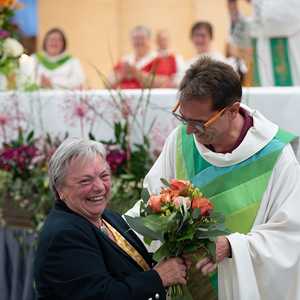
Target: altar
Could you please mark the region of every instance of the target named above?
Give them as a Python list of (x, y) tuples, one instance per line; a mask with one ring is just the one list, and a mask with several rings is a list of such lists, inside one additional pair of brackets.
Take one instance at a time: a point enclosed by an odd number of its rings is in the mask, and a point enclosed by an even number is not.
[[(53, 138), (57, 137), (63, 139), (66, 134), (70, 136), (87, 137), (91, 135), (97, 140), (106, 141), (114, 139), (114, 122), (128, 120), (130, 127), (130, 138), (132, 146), (143, 143), (143, 136), (148, 136), (151, 148), (160, 151), (168, 134), (178, 125), (178, 121), (172, 116), (171, 111), (178, 100), (178, 91), (174, 89), (153, 89), (151, 90), (124, 90), (120, 91), (96, 90), (77, 90), (73, 91), (59, 90), (41, 90), (33, 92), (10, 91), (0, 92), (0, 124), (1, 128), (0, 143), (16, 138), (16, 129), (20, 127), (27, 132), (34, 130), (35, 137), (44, 137), (48, 134)], [(300, 124), (297, 120), (300, 106), (300, 87), (272, 87), (268, 88), (256, 87), (244, 88), (242, 102), (253, 108), (258, 110), (269, 119), (284, 129), (300, 136)]]

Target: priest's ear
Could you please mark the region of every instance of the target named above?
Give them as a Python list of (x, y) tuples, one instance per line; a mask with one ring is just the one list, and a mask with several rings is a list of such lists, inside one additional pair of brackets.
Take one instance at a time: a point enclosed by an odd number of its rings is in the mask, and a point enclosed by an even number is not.
[(236, 102), (232, 104), (228, 107), (227, 111), (229, 115), (229, 116), (231, 119), (235, 119), (239, 112), (240, 106), (240, 102)]

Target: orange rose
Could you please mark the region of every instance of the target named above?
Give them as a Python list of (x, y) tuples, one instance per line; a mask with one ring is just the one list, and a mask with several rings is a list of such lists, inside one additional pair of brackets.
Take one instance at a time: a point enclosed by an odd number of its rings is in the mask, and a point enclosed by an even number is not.
[(198, 207), (201, 209), (201, 216), (209, 216), (213, 208), (213, 206), (212, 202), (207, 199), (209, 198), (202, 198), (196, 197), (198, 198), (194, 198), (192, 204), (192, 210), (193, 210)]
[[(175, 179), (171, 179), (170, 186), (170, 187), (172, 191), (177, 190), (182, 191), (187, 185), (188, 183), (189, 185), (189, 181), (179, 180)], [(193, 188), (193, 185), (190, 186)]]
[(150, 196), (150, 197), (148, 205), (152, 208), (154, 212), (163, 212), (161, 208), (161, 206), (163, 206), (165, 202), (170, 201), (170, 197), (169, 194), (164, 194), (159, 196), (151, 195)]
[(169, 201), (173, 202), (175, 198), (179, 196), (180, 194), (180, 190), (175, 190), (171, 191), (170, 197), (171, 195), (171, 200)]

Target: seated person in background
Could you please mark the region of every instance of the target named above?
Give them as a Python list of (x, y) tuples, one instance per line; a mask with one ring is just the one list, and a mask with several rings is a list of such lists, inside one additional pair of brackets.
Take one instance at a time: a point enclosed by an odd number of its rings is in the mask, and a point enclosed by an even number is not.
[(79, 59), (68, 54), (66, 50), (66, 39), (62, 31), (59, 29), (54, 28), (46, 34), (43, 44), (43, 52), (32, 54), (25, 67), (20, 64), (21, 84), (25, 82), (38, 84), (42, 88), (47, 88), (76, 89), (80, 89), (84, 87), (85, 81), (85, 75)]
[(180, 55), (171, 53), (169, 50), (171, 40), (170, 33), (166, 30), (163, 29), (159, 31), (158, 32), (156, 36), (156, 42), (158, 47), (158, 51), (160, 55), (166, 58), (169, 65), (170, 69), (174, 70), (175, 69), (176, 70), (176, 74), (174, 76), (173, 83), (176, 88), (179, 84), (180, 80), (179, 75), (183, 72), (184, 66), (184, 60), (182, 56)]
[(102, 144), (91, 140), (72, 138), (68, 138), (59, 147), (51, 158), (48, 169), (50, 182), (50, 188), (55, 205), (46, 220), (39, 238), (34, 264), (34, 274), (37, 299), (128, 299), (132, 300), (151, 299), (166, 299), (165, 287), (179, 283), (186, 285), (188, 261), (179, 257), (168, 259), (156, 265), (142, 243), (120, 215), (113, 211), (106, 208), (111, 192), (111, 176), (109, 167), (106, 161), (106, 153)]
[(204, 55), (208, 56), (213, 59), (222, 61), (226, 61), (226, 59), (220, 52), (212, 50), (211, 48), (211, 44), (213, 37), (213, 28), (211, 24), (207, 22), (199, 22), (195, 24), (194, 24), (191, 30), (191, 40), (194, 46), (196, 51), (196, 55), (194, 57), (187, 61), (185, 65), (186, 69), (187, 69), (202, 56)]
[(196, 52), (195, 56), (189, 60), (185, 62), (184, 66), (183, 71), (179, 77), (179, 83), (184, 76), (187, 69), (201, 57), (204, 55), (208, 56), (213, 59), (218, 60), (225, 62), (227, 58), (217, 51), (211, 50), (211, 44), (213, 37), (213, 28), (211, 24), (207, 22), (196, 22), (192, 27), (190, 35), (191, 40), (195, 48)]
[(132, 29), (130, 35), (132, 42), (134, 53), (122, 57), (114, 69), (109, 74), (107, 80), (108, 85), (112, 88), (135, 89), (152, 87), (155, 88), (167, 88), (173, 86), (173, 76), (176, 72), (176, 68), (171, 68), (167, 59), (163, 57), (156, 51), (151, 50), (151, 37), (149, 29), (144, 26), (137, 26)]

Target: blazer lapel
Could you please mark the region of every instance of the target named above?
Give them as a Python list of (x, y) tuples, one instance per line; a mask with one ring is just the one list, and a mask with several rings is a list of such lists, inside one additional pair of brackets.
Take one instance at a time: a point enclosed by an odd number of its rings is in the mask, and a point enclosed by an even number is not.
[[(103, 219), (107, 221), (110, 224), (129, 242), (139, 253), (145, 260), (150, 267), (151, 269), (152, 267), (152, 257), (148, 252), (144, 245), (141, 241), (136, 235), (130, 228), (123, 218), (121, 216), (110, 218), (109, 214), (106, 209), (103, 215)], [(112, 243), (115, 249), (117, 247), (120, 252), (120, 249), (122, 253), (125, 254), (133, 260), (128, 254), (115, 243), (108, 237), (104, 234), (103, 233), (101, 234)]]

